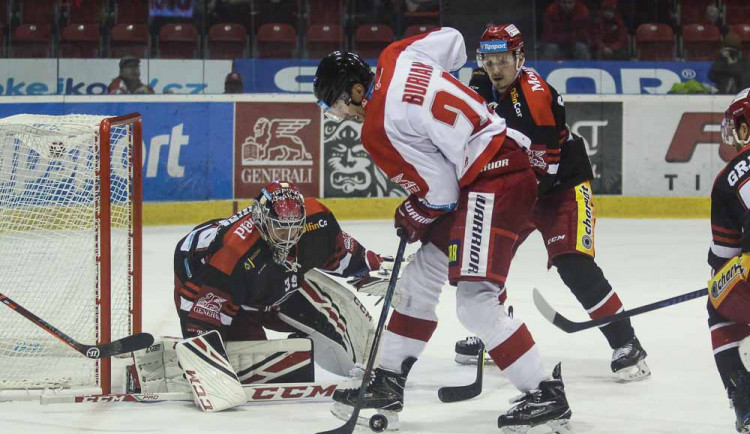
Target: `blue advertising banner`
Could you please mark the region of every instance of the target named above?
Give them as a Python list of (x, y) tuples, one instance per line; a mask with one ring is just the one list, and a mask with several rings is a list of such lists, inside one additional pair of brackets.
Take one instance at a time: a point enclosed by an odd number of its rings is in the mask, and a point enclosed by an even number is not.
[[(694, 79), (702, 83), (708, 83), (708, 72), (712, 62), (676, 62), (586, 61), (530, 61), (525, 64), (537, 70), (541, 76), (560, 92), (567, 94), (667, 94), (674, 84)], [(312, 84), (319, 59), (268, 60), (261, 59), (239, 59), (234, 61), (234, 69), (244, 77), (245, 91), (251, 93), (312, 93)], [(456, 75), (467, 84), (470, 78), (472, 69), (476, 67), (476, 62), (468, 62)], [(375, 66), (376, 60), (370, 59), (370, 65)]]
[(20, 113), (56, 115), (73, 114), (120, 115), (139, 111), (143, 117), (143, 196), (145, 201), (188, 201), (226, 199), (232, 198), (233, 136), (233, 103), (212, 103), (204, 102), (176, 103), (125, 102), (117, 103), (34, 103), (0, 104), (0, 118)]

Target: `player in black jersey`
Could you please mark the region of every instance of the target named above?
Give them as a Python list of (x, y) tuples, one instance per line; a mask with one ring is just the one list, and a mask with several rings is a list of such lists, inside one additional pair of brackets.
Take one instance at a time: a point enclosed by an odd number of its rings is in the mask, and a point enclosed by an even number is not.
[(736, 148), (738, 153), (716, 177), (711, 194), (711, 218), (712, 240), (708, 255), (708, 262), (712, 270), (713, 276), (709, 283), (708, 321), (715, 361), (724, 386), (732, 402), (736, 415), (736, 428), (738, 432), (750, 433), (750, 378), (739, 349), (747, 343), (742, 341), (750, 335), (750, 284), (747, 279), (750, 272), (750, 199), (750, 121), (750, 87), (739, 93), (726, 111), (722, 126), (722, 138), (725, 143)]
[[(526, 230), (519, 235), (516, 248), (535, 230), (540, 230), (548, 252), (548, 266), (555, 265), (562, 279), (593, 319), (611, 315), (623, 310), (622, 303), (594, 260), (594, 198), (590, 183), (593, 174), (582, 138), (572, 136), (566, 124), (564, 102), (558, 92), (531, 69), (524, 68), (524, 46), (521, 32), (512, 24), (490, 26), (482, 35), (477, 57), (480, 67), (474, 70), (470, 84), (507, 123), (508, 128), (518, 130), (530, 138), (529, 158), (539, 180), (539, 197)], [(651, 373), (645, 362), (646, 354), (635, 335), (629, 319), (603, 326), (601, 330), (613, 350), (611, 369), (620, 379), (628, 381), (646, 378)], [(471, 340), (457, 342), (457, 361), (474, 361), (476, 352), (471, 346)]]
[[(313, 198), (304, 198), (292, 183), (274, 182), (265, 187), (252, 205), (227, 218), (208, 221), (197, 226), (177, 244), (174, 256), (175, 299), (184, 338), (199, 335), (217, 329), (225, 341), (253, 341), (266, 339), (264, 328), (284, 332), (295, 332), (310, 336), (318, 347), (323, 342), (327, 353), (341, 353), (325, 368), (340, 375), (346, 375), (355, 363), (361, 362), (364, 348), (352, 349), (359, 343), (362, 348), (366, 345), (368, 329), (355, 331), (366, 336), (353, 336), (352, 323), (324, 290), (306, 281), (306, 273), (315, 268), (343, 277), (369, 276), (369, 272), (380, 268), (385, 259), (365, 248), (341, 228), (330, 210)], [(323, 347), (317, 353), (323, 357)]]

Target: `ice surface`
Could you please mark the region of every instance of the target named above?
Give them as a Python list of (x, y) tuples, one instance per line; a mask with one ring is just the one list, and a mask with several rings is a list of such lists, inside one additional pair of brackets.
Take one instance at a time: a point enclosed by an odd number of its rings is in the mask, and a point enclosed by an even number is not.
[[(621, 384), (614, 381), (609, 369), (611, 351), (598, 329), (567, 335), (546, 322), (532, 305), (531, 288), (538, 287), (551, 304), (573, 320), (585, 320), (586, 314), (555, 272), (546, 270), (546, 255), (540, 238), (534, 234), (519, 251), (509, 275), (509, 303), (513, 305), (515, 316), (525, 320), (541, 350), (546, 367), (551, 370), (555, 362), (562, 361), (562, 371), (573, 412), (572, 426), (576, 433), (732, 433), (734, 417), (714, 365), (703, 298), (633, 318), (635, 330), (647, 353), (653, 377), (639, 383)], [(63, 404), (42, 406), (34, 402), (0, 403), (0, 433), (275, 433), (312, 433), (341, 425), (329, 412), (329, 403), (264, 405), (250, 405), (217, 414), (202, 414), (190, 403), (122, 404)], [(705, 287), (708, 274), (706, 255), (711, 232), (707, 220), (635, 220), (601, 219), (597, 222), (597, 261), (627, 308)], [(508, 399), (518, 394), (494, 366), (487, 366), (484, 392), (477, 398), (463, 403), (443, 404), (437, 399), (438, 386), (465, 384), (473, 379), (474, 368), (453, 363), (453, 343), (468, 334), (456, 319), (454, 291), (448, 286), (444, 291), (438, 313), (441, 320), (434, 337), (412, 371), (406, 390), (406, 407), (400, 418), (403, 433), (497, 433), (496, 417), (508, 407)], [(157, 335), (179, 335), (179, 328), (172, 297), (172, 252), (175, 244), (189, 227), (146, 227), (144, 233), (144, 330)], [(398, 243), (390, 222), (342, 222), (342, 227), (373, 250), (393, 254)], [(364, 300), (377, 320), (380, 310), (373, 307), (374, 298)], [(332, 377), (319, 369), (319, 379)]]

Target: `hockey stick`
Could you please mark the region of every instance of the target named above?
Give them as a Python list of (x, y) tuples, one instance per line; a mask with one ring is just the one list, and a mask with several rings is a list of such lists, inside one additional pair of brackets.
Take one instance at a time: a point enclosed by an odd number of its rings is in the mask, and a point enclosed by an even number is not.
[[(312, 402), (329, 401), (338, 385), (334, 383), (272, 383), (270, 384), (259, 384), (243, 385), (248, 403), (279, 402)], [(156, 392), (152, 393), (135, 393), (100, 395), (80, 395), (74, 396), (42, 394), (40, 398), (41, 404), (71, 403), (110, 403), (133, 402), (143, 403), (169, 401), (193, 401), (193, 394), (189, 392)]]
[(484, 363), (485, 365), (485, 352), (484, 343), (480, 344), (477, 362), (477, 368), (475, 381), (471, 384), (460, 386), (448, 386), (439, 388), (438, 392), (438, 396), (441, 401), (445, 403), (456, 402), (471, 399), (481, 394), (482, 390)]
[(78, 352), (88, 358), (93, 359), (98, 359), (128, 353), (147, 348), (155, 342), (153, 336), (147, 333), (140, 333), (128, 336), (115, 341), (98, 345), (88, 345), (80, 343), (13, 301), (5, 295), (0, 292), (0, 301), (35, 324)]
[(318, 433), (319, 434), (351, 434), (354, 430), (363, 404), (366, 387), (370, 381), (374, 364), (378, 349), (380, 340), (390, 308), (395, 288), (408, 239), (404, 230), (399, 228), (397, 233), (400, 238), (398, 249), (394, 261), (391, 278), (386, 292), (384, 296), (382, 308), (380, 317), (374, 333), (367, 364), (364, 372), (357, 399), (351, 415), (345, 424), (335, 429)]
[(579, 322), (575, 322), (567, 319), (558, 312), (546, 301), (538, 290), (534, 287), (533, 292), (533, 299), (536, 306), (542, 315), (555, 326), (568, 333), (572, 333), (592, 328), (601, 326), (627, 318), (687, 301), (704, 296), (708, 294), (707, 288), (683, 294), (615, 314), (594, 320)]

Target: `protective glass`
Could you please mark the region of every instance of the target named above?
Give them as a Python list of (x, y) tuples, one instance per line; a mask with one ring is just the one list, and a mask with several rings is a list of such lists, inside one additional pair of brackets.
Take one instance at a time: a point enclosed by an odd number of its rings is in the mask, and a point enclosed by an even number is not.
[(340, 122), (350, 118), (349, 109), (349, 105), (351, 101), (351, 97), (344, 91), (331, 106), (320, 100), (316, 103), (323, 109), (324, 116), (336, 122)]
[(733, 146), (735, 142), (735, 132), (734, 134), (735, 125), (734, 120), (730, 117), (725, 117), (721, 123), (721, 136), (723, 143), (728, 145)]

